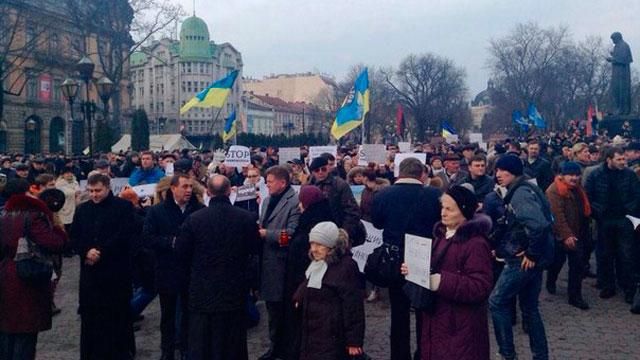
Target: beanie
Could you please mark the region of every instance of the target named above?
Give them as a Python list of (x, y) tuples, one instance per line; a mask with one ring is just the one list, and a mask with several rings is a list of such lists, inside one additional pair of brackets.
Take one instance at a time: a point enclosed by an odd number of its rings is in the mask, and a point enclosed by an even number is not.
[(321, 157), (314, 158), (311, 162), (309, 166), (309, 170), (313, 172), (314, 171), (321, 168), (321, 167), (326, 166), (328, 165), (328, 161), (326, 157), (320, 156)]
[(312, 228), (309, 234), (309, 242), (314, 242), (325, 246), (330, 248), (334, 248), (337, 244), (339, 236), (339, 230), (336, 224), (332, 222), (320, 222)]
[(523, 173), (523, 165), (522, 160), (518, 157), (514, 155), (508, 155), (501, 156), (496, 163), (495, 168), (502, 170), (507, 171), (515, 176), (521, 176)]
[(573, 161), (567, 161), (561, 164), (561, 175), (581, 175), (581, 168), (579, 164)]
[(301, 187), (299, 194), (299, 200), (302, 205), (304, 209), (308, 209), (312, 205), (319, 202), (324, 199), (324, 195), (321, 190), (317, 187), (313, 185), (305, 185)]
[(476, 196), (473, 192), (465, 187), (461, 186), (454, 186), (448, 190), (447, 190), (446, 194), (452, 197), (458, 206), (462, 213), (464, 217), (468, 220), (472, 219), (478, 207), (478, 204)]

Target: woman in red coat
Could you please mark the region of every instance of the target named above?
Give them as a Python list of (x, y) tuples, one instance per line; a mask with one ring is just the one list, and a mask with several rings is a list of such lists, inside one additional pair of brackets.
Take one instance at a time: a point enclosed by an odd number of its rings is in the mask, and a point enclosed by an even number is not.
[(29, 218), (29, 238), (45, 250), (51, 253), (61, 253), (66, 240), (66, 235), (61, 228), (53, 226), (53, 214), (41, 200), (27, 196), (18, 182), (25, 180), (18, 180), (14, 185), (10, 180), (5, 191), (12, 191), (13, 195), (9, 197), (5, 207), (6, 212), (0, 219), (0, 359), (7, 360), (34, 360), (38, 332), (50, 329), (52, 324), (51, 304), (52, 300), (52, 288), (49, 282), (41, 284), (31, 284), (18, 277), (14, 259), (19, 238), (24, 236), (25, 221)]
[[(482, 360), (490, 358), (487, 310), (487, 302), (492, 286), (492, 263), (489, 245), (486, 237), (491, 227), (491, 221), (486, 215), (476, 214), (478, 204), (474, 194), (469, 190), (461, 186), (454, 186), (442, 196), (441, 221), (434, 227), (434, 239), (432, 253), (432, 261), (445, 252), (438, 272), (430, 276), (431, 289), (436, 295), (436, 300), (433, 310), (422, 314), (421, 360)], [(406, 275), (411, 270), (403, 263), (401, 271)]]

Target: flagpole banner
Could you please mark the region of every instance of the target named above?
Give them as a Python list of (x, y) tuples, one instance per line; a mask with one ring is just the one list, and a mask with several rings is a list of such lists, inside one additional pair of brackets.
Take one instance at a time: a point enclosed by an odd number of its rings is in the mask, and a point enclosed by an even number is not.
[(442, 126), (442, 136), (446, 139), (454, 135), (457, 135), (457, 132), (453, 126), (446, 121), (443, 121)]
[(296, 159), (300, 159), (300, 149), (297, 147), (289, 147), (285, 148), (279, 148), (278, 152), (279, 158), (279, 162), (281, 165), (285, 164), (289, 161)]
[(334, 138), (339, 139), (362, 124), (369, 110), (369, 96), (370, 92), (369, 90), (368, 71), (366, 67), (360, 74), (350, 92), (346, 97), (341, 107), (338, 111), (332, 127), (331, 132)]
[(234, 70), (225, 77), (213, 83), (195, 95), (195, 97), (188, 101), (180, 110), (180, 114), (184, 114), (193, 107), (205, 107), (203, 108), (213, 107), (222, 108), (234, 84), (239, 72), (238, 70)]
[(320, 157), (321, 154), (325, 153), (329, 153), (333, 155), (335, 157), (337, 157), (337, 146), (333, 145), (329, 145), (327, 146), (313, 146), (309, 147), (309, 159), (312, 160), (318, 157)]
[(546, 127), (546, 123), (544, 119), (538, 111), (534, 103), (530, 103), (528, 109), (528, 114), (529, 120), (533, 122), (533, 123), (536, 128), (545, 129)]

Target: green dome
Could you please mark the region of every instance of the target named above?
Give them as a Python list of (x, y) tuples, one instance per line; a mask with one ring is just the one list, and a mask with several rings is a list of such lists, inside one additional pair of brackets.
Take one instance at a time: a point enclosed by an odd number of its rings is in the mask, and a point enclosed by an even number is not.
[(209, 44), (209, 32), (208, 27), (204, 21), (194, 15), (194, 16), (188, 18), (183, 22), (180, 33), (180, 54), (181, 60), (209, 60), (212, 56)]

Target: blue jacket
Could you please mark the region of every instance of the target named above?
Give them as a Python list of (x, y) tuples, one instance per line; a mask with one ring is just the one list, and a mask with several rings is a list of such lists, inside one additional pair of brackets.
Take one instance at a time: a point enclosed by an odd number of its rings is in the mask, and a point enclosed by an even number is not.
[(427, 187), (417, 183), (407, 183), (400, 178), (394, 185), (384, 188), (374, 195), (371, 213), (371, 219), (374, 226), (379, 229), (383, 229), (383, 242), (404, 248), (404, 235), (407, 233), (419, 236), (432, 238), (434, 226), (440, 219), (441, 205), (439, 199), (442, 193), (437, 188)]
[(158, 183), (165, 175), (163, 171), (159, 167), (154, 167), (148, 170), (145, 170), (139, 167), (134, 170), (131, 175), (129, 179), (129, 185), (133, 186)]

